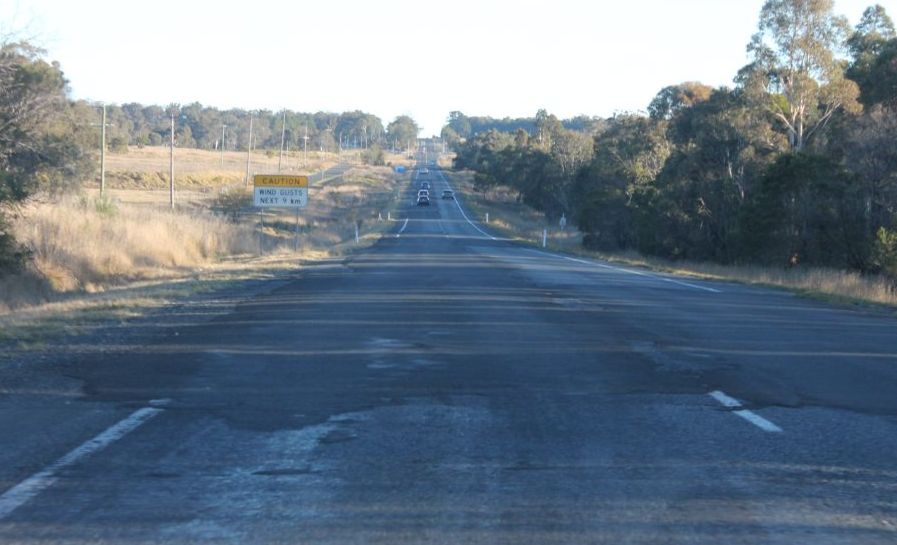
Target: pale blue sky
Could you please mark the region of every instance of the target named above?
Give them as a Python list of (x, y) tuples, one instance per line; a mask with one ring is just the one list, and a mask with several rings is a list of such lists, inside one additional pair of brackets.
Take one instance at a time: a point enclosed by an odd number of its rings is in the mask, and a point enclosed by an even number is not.
[[(763, 0), (488, 1), (419, 2), (406, 0), (286, 2), (259, 0), (248, 2), (154, 0), (150, 2), (87, 0), (0, 0), (2, 30), (25, 28), (64, 67), (74, 97), (119, 103), (199, 102), (219, 107), (341, 111), (360, 108), (380, 116), (387, 123), (399, 114), (411, 114), (424, 129), (422, 136), (437, 134), (451, 109), (471, 115), (532, 116), (541, 107), (563, 118), (580, 114), (608, 116), (619, 110), (642, 110), (663, 86), (693, 79), (714, 85), (729, 85), (737, 70), (747, 62), (745, 47), (756, 27)], [(855, 24), (865, 7), (875, 0), (836, 0), (836, 10)], [(897, 0), (879, 0), (892, 16), (897, 16)]]

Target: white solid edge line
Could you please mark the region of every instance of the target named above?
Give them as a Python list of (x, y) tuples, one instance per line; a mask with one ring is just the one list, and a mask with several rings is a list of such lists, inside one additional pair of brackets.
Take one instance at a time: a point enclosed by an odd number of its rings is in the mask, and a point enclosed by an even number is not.
[(717, 289), (698, 285), (669, 278), (649, 273), (615, 266), (594, 261), (590, 261), (552, 253), (534, 249), (527, 248), (528, 251), (538, 254), (566, 260), (582, 264), (595, 266), (620, 272), (654, 279), (694, 289), (705, 291), (712, 293), (722, 293), (722, 291)]
[(162, 409), (151, 407), (147, 407), (138, 410), (73, 450), (43, 470), (29, 477), (0, 496), (0, 520), (5, 519), (10, 514), (56, 482), (58, 472), (83, 458), (91, 455), (105, 448), (139, 427), (160, 413)]
[[(744, 409), (734, 410), (733, 413), (765, 431), (773, 433), (779, 433), (783, 432), (782, 428), (752, 411)], [(743, 406), (738, 400), (729, 396), (722, 392), (717, 390), (708, 394), (724, 406), (728, 408), (735, 408)]]
[[(457, 207), (466, 221), (480, 233), (485, 236), (493, 240), (498, 240), (497, 238), (487, 233), (480, 228), (473, 222), (469, 219), (465, 212), (456, 198), (454, 201)], [(447, 180), (442, 173), (441, 169), (437, 170), (439, 175), (443, 182), (450, 190), (454, 191), (454, 189)]]
[(409, 219), (411, 218), (406, 218), (403, 225), (400, 229), (396, 235), (396, 238), (399, 238), (403, 232), (404, 232), (408, 225)]

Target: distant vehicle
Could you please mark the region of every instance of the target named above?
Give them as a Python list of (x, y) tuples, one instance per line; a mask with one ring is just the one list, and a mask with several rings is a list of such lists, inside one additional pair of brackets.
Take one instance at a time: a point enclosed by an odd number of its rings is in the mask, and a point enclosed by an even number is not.
[(429, 190), (430, 188), (430, 184), (427, 182), (422, 182), (421, 185), (421, 189), (424, 189)]
[(454, 194), (452, 190), (444, 190), (442, 193), (442, 199), (454, 199)]
[(425, 195), (421, 195), (420, 197), (419, 195), (417, 202), (417, 206), (428, 206), (430, 205), (430, 201), (429, 197)]
[(423, 168), (421, 169), (420, 170), (420, 174), (424, 175), (429, 174), (429, 169), (427, 168)]
[(420, 189), (418, 193), (418, 197), (425, 196), (429, 198), (429, 191), (426, 189)]

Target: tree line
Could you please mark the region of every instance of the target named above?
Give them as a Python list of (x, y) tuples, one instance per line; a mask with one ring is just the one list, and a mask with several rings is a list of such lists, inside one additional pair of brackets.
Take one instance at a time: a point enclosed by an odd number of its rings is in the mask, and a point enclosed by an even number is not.
[[(213, 150), (246, 150), (249, 142), (250, 117), (252, 117), (252, 144), (254, 149), (280, 149), (282, 135), (286, 149), (302, 149), (304, 145), (313, 150), (335, 151), (339, 148), (366, 148), (376, 144), (384, 145), (392, 134), (388, 135), (379, 117), (360, 111), (339, 113), (323, 112), (309, 113), (286, 110), (282, 111), (233, 109), (223, 110), (198, 103), (162, 106), (128, 103), (107, 105), (107, 142), (113, 151), (126, 151), (128, 146), (167, 145), (169, 141), (172, 117), (174, 118), (176, 146), (180, 147)], [(96, 105), (91, 113), (90, 104), (85, 104), (86, 117), (82, 120), (85, 124), (96, 123)], [(407, 145), (407, 140), (402, 140), (402, 146)]]
[[(462, 140), (467, 140), (476, 135), (494, 130), (499, 132), (512, 133), (522, 130), (532, 135), (538, 132), (541, 118), (548, 115), (543, 109), (533, 118), (507, 118), (498, 119), (487, 116), (467, 116), (458, 110), (450, 112), (447, 123), (441, 131), (441, 138), (449, 144), (456, 147)], [(579, 132), (595, 133), (604, 125), (604, 120), (600, 118), (581, 115), (570, 119), (559, 120), (560, 124), (567, 129)]]
[(592, 134), (573, 131), (543, 111), (537, 115), (535, 132), (521, 127), (514, 132), (492, 129), (458, 141), (456, 167), (475, 170), (475, 186), (484, 190), (499, 183), (517, 189), (521, 199), (555, 219), (565, 213), (583, 230), (585, 246), (603, 250), (633, 249), (666, 258), (795, 266), (803, 263), (887, 274), (897, 280), (897, 36), (892, 20), (879, 4), (866, 9), (858, 25), (851, 30), (844, 18), (834, 13), (832, 0), (767, 0), (761, 10), (758, 28), (747, 47), (752, 61), (737, 73), (732, 87), (715, 88), (691, 81), (661, 89), (643, 113), (623, 113), (591, 126)]

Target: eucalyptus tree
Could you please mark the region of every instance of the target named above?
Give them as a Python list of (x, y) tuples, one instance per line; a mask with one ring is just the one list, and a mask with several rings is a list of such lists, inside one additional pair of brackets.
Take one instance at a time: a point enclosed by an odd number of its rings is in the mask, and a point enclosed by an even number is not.
[(387, 125), (387, 138), (389, 142), (394, 142), (398, 143), (398, 147), (403, 148), (410, 142), (416, 142), (420, 131), (420, 128), (414, 120), (414, 119), (406, 115), (402, 115), (397, 117)]
[(833, 0), (767, 0), (761, 10), (758, 32), (752, 38), (747, 50), (753, 55), (753, 62), (744, 73), (754, 85), (746, 85), (747, 90), (761, 88), (766, 94), (755, 96), (771, 113), (786, 132), (791, 150), (800, 151), (827, 126), (834, 114), (841, 109), (856, 113), (860, 108), (857, 98), (859, 93), (856, 83), (844, 77), (844, 64), (837, 54), (844, 49), (849, 33), (849, 29), (846, 19), (833, 13)]

